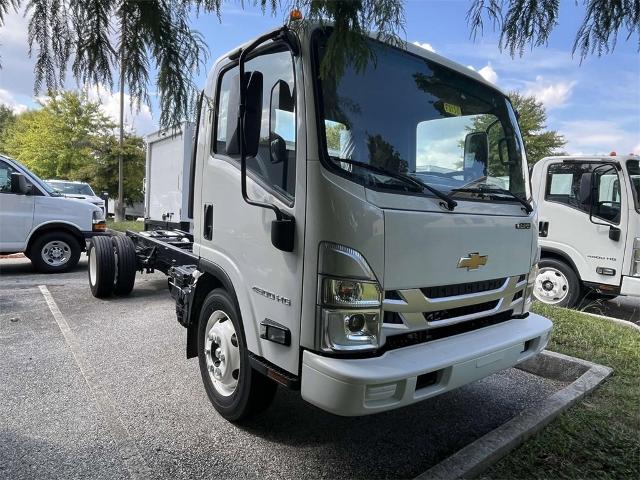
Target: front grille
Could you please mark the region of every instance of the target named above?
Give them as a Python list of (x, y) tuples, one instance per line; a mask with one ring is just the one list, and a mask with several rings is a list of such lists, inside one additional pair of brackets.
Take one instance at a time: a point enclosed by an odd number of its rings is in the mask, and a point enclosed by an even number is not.
[(504, 285), (506, 278), (498, 278), (500, 279), (495, 279), (457, 284), (421, 288), (421, 291), (427, 298), (432, 299), (471, 294), (494, 290), (498, 289)]
[(513, 313), (512, 309), (495, 315), (459, 323), (439, 328), (420, 330), (387, 337), (384, 347), (387, 350), (396, 349), (440, 339), (468, 332), (507, 321), (511, 319)]
[(429, 322), (435, 322), (463, 316), (470, 315), (492, 310), (498, 306), (499, 300), (492, 301), (444, 310), (429, 312), (425, 312), (424, 315), (425, 319)]

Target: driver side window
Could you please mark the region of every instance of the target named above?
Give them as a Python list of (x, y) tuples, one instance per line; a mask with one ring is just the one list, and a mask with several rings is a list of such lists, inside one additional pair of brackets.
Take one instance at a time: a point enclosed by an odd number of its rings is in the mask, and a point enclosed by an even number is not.
[[(245, 66), (246, 74), (258, 73), (261, 77), (262, 87), (261, 91), (262, 107), (259, 122), (260, 127), (258, 150), (255, 156), (247, 156), (247, 169), (269, 189), (292, 201), (295, 196), (296, 156), (296, 135), (295, 88), (293, 62), (290, 51), (285, 48), (260, 55), (248, 61)], [(233, 110), (229, 106), (230, 93), (234, 83), (239, 82), (237, 66), (223, 72), (218, 92), (216, 116), (216, 137), (213, 143), (215, 151), (218, 155), (225, 155), (236, 159), (240, 156), (227, 154), (228, 130), (228, 123), (234, 119), (228, 119), (228, 113)]]

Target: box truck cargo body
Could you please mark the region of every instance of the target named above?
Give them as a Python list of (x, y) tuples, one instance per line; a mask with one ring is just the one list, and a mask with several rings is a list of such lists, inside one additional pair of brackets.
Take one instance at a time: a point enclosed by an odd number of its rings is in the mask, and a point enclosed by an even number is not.
[(172, 228), (191, 232), (192, 220), (188, 214), (188, 197), (190, 173), (190, 166), (193, 144), (193, 124), (185, 121), (178, 128), (158, 131), (146, 136), (147, 145), (145, 187), (145, 230), (150, 230)]

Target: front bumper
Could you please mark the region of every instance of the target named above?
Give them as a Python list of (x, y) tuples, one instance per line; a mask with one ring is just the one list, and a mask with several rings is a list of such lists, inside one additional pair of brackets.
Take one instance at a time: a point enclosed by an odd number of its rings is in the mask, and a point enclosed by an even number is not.
[(526, 318), (513, 320), (454, 336), (387, 352), (379, 357), (362, 359), (344, 359), (322, 356), (305, 350), (303, 355), (301, 393), (304, 399), (320, 408), (335, 414), (345, 416), (358, 416), (372, 414), (405, 406), (448, 391), (512, 366), (535, 355), (545, 348), (550, 336), (552, 325), (550, 320), (535, 314), (531, 314)]
[(640, 296), (640, 277), (624, 276), (623, 275), (620, 292), (621, 295), (636, 296)]

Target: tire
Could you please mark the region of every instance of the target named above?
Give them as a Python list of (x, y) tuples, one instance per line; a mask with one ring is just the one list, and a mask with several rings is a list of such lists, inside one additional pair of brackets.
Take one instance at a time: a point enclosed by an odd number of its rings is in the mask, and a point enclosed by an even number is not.
[(28, 256), (34, 266), (39, 272), (46, 273), (62, 273), (76, 266), (79, 260), (81, 252), (81, 247), (77, 239), (72, 235), (64, 231), (52, 231), (43, 234), (36, 238), (30, 248)]
[(539, 265), (539, 270), (534, 287), (534, 295), (536, 299), (546, 304), (569, 308), (575, 306), (581, 295), (581, 284), (574, 270), (563, 261), (552, 258), (545, 258), (540, 260)]
[(215, 409), (226, 419), (232, 422), (238, 422), (264, 410), (271, 404), (277, 389), (277, 383), (251, 368), (240, 316), (231, 297), (225, 290), (215, 289), (205, 298), (200, 312), (198, 330), (198, 354), (201, 373), (206, 392)]
[(137, 265), (135, 246), (133, 242), (128, 236), (122, 235), (116, 235), (111, 238), (115, 255), (115, 272), (113, 293), (117, 295), (129, 295), (133, 289), (135, 281)]
[(88, 249), (88, 272), (90, 289), (94, 297), (99, 298), (104, 298), (110, 295), (114, 291), (115, 268), (115, 263), (114, 248), (110, 237), (102, 236), (98, 236), (91, 239)]

